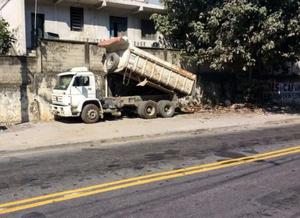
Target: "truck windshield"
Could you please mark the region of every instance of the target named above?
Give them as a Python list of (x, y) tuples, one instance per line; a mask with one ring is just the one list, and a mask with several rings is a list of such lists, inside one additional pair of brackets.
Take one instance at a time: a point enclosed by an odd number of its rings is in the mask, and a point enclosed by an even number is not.
[(54, 89), (59, 90), (67, 90), (73, 77), (73, 75), (63, 75), (65, 76), (60, 76), (58, 77), (58, 81)]

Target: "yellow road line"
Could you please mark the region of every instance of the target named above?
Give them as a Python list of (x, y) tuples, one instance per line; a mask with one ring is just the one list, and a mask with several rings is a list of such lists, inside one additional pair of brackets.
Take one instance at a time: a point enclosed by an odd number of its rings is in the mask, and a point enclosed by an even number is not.
[(238, 158), (207, 164), (175, 170), (131, 178), (108, 183), (81, 188), (57, 193), (35, 197), (17, 201), (0, 204), (0, 214), (5, 214), (18, 211), (36, 207), (69, 200), (97, 194), (110, 191), (126, 188), (139, 185), (146, 184), (169, 179), (191, 175), (224, 168), (231, 167), (253, 162), (260, 160), (265, 160), (288, 155), (293, 154), (300, 153), (300, 146), (292, 147), (291, 148), (283, 149), (266, 153), (259, 154), (247, 157)]

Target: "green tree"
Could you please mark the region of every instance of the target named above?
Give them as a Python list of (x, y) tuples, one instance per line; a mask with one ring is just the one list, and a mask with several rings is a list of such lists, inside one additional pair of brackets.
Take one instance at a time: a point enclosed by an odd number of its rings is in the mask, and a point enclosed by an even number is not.
[(9, 24), (2, 18), (0, 18), (0, 54), (4, 54), (8, 53), (9, 50), (12, 46), (15, 41), (15, 38), (13, 34), (8, 28), (9, 28)]
[(166, 42), (170, 44), (174, 41), (181, 40), (181, 45), (184, 51), (183, 56), (200, 64), (209, 64), (210, 68), (217, 70), (229, 69), (235, 72), (248, 71), (256, 70), (258, 72), (270, 71), (288, 61), (295, 61), (299, 53), (300, 45), (300, 0), (229, 0), (225, 1), (217, 0), (163, 0), (166, 7), (166, 14), (155, 14), (151, 17), (155, 22), (157, 30), (162, 33)]

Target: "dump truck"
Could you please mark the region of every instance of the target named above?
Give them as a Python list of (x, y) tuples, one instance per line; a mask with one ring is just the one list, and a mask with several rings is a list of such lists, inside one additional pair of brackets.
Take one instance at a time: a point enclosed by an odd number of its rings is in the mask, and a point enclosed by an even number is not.
[[(130, 44), (126, 37), (118, 37), (103, 41), (98, 45), (106, 49), (106, 54), (103, 61), (105, 74), (106, 72), (104, 90), (102, 93), (96, 81), (94, 73), (83, 67), (76, 67), (67, 72), (58, 74), (57, 83), (52, 92), (52, 98), (51, 111), (57, 117), (80, 117), (86, 123), (94, 123), (103, 118), (106, 113), (115, 116), (120, 116), (127, 111), (133, 112), (143, 119), (152, 119), (158, 117), (168, 118), (174, 116), (176, 109), (180, 107), (179, 100), (187, 96), (193, 96), (196, 84), (196, 75), (169, 63)], [(109, 81), (110, 76), (122, 83), (122, 87), (127, 87), (131, 86), (131, 90), (137, 91), (127, 95), (112, 93), (112, 85)], [(153, 90), (148, 92), (144, 90)]]

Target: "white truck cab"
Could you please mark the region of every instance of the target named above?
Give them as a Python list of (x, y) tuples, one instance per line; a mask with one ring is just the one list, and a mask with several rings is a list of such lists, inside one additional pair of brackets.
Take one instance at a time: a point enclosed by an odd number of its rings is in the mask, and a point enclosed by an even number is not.
[(100, 100), (96, 98), (96, 85), (95, 78), (94, 74), (84, 67), (77, 67), (79, 68), (74, 68), (67, 72), (62, 73), (58, 75), (57, 83), (53, 90), (52, 95), (52, 99), (51, 110), (53, 114), (58, 116), (65, 117), (77, 117), (81, 116), (84, 122), (90, 123), (97, 122), (101, 116), (103, 118), (103, 111), (102, 106)]

